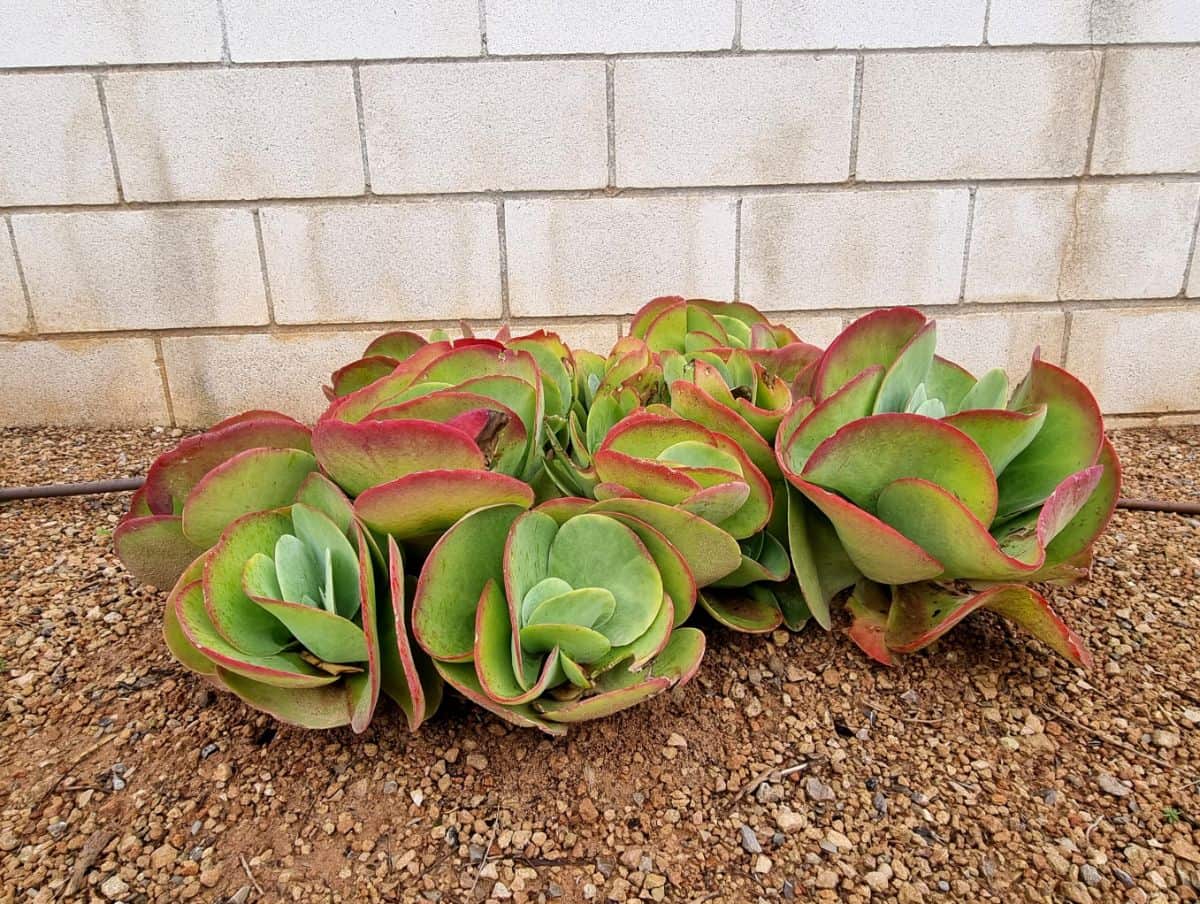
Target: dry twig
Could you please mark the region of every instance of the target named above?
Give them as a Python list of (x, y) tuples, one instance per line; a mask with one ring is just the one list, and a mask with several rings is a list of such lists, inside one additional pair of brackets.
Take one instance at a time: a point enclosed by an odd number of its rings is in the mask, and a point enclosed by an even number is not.
[(1115, 737), (1083, 724), (1075, 720), (1054, 708), (1043, 704), (1042, 709), (1053, 717), (1061, 720), (1084, 732), (1089, 734), (1104, 742), (1150, 761), (1169, 771), (1175, 771), (1174, 765), (1162, 759), (1129, 744)]
[(476, 888), (480, 880), (483, 868), (486, 866), (492, 845), (495, 841), (497, 835), (500, 819), (498, 812), (494, 817), (492, 832), (476, 872), (475, 878), (467, 898), (471, 899)]
[(265, 898), (265, 892), (259, 884), (253, 874), (246, 859), (244, 854), (239, 854), (241, 865), (248, 878), (260, 897)]
[(773, 768), (761, 772), (740, 788), (733, 798), (733, 802), (737, 802), (747, 795), (754, 792), (762, 783), (769, 781), (778, 781), (790, 775), (808, 768), (812, 761), (807, 761), (783, 769)]
[(908, 716), (898, 713), (883, 706), (873, 700), (865, 697), (861, 703), (876, 711), (908, 723), (934, 725), (945, 721), (946, 716), (943, 716), (931, 719)]

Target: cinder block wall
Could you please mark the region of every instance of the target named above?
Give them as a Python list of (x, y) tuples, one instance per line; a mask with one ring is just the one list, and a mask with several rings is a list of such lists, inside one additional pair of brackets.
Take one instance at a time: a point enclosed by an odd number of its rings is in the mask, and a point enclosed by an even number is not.
[(854, 314), (879, 306), (916, 303), (940, 319), (945, 349), (972, 367), (1023, 366), (1035, 344), (1089, 380), (1110, 415), (1200, 415), (1200, 265), (1194, 261), (1200, 202), (1200, 2), (1191, 0), (676, 0), (25, 0), (0, 6), (0, 423), (206, 423), (245, 407), (269, 405), (310, 417), (321, 407), (320, 381), (384, 328), (448, 326), (463, 318), (477, 329), (552, 327), (583, 347), (607, 348), (643, 301), (663, 293), (746, 299), (823, 344)]

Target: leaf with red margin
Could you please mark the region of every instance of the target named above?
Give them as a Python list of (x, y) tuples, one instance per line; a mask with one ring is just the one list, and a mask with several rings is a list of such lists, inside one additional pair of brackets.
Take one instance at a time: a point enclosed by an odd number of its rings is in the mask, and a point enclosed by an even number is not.
[(392, 373), (397, 365), (397, 360), (391, 357), (380, 355), (371, 355), (352, 362), (333, 372), (331, 376), (331, 390), (335, 399), (348, 395)]
[(1121, 467), (1112, 443), (1106, 437), (1102, 447), (1098, 463), (1103, 469), (1103, 474), (1094, 492), (1077, 514), (1054, 537), (1047, 546), (1047, 564), (1052, 565), (1069, 561), (1090, 550), (1093, 543), (1106, 528), (1116, 507), (1121, 485)]
[(632, 517), (650, 525), (664, 536), (678, 551), (689, 566), (698, 587), (707, 586), (735, 570), (741, 562), (741, 552), (736, 540), (726, 532), (697, 516), (679, 509), (642, 499), (618, 498), (595, 503), (589, 510), (604, 513), (616, 513)]
[(936, 342), (936, 322), (928, 321), (918, 330), (899, 352), (893, 362), (888, 366), (876, 397), (872, 413), (899, 412), (905, 411), (909, 401), (918, 386), (924, 383), (933, 361)]
[(995, 474), (1001, 475), (1010, 462), (1031, 443), (1043, 426), (1046, 414), (1046, 406), (1039, 406), (1029, 411), (1021, 412), (998, 409), (976, 409), (963, 411), (944, 418), (944, 422), (952, 425), (970, 437), (984, 451), (992, 465)]
[(830, 520), (794, 488), (789, 486), (787, 491), (788, 511), (788, 535), (792, 566), (806, 605), (813, 618), (826, 630), (830, 630), (832, 623), (830, 603), (836, 594), (855, 583), (861, 575), (842, 545)]
[(1091, 668), (1092, 658), (1081, 640), (1051, 608), (1042, 596), (1027, 586), (1008, 584), (994, 586), (980, 592), (960, 592), (931, 582), (894, 587), (886, 635), (888, 646), (895, 651), (910, 652), (920, 649), (938, 639), (969, 614), (979, 608), (990, 609), (1025, 629), (1065, 658), (1085, 668)]
[(160, 588), (167, 588), (174, 584), (190, 563), (205, 550), (192, 544), (183, 534), (181, 517), (172, 515), (152, 515), (125, 519), (116, 526), (112, 535), (116, 553), (126, 568), (142, 582)]
[(174, 597), (175, 614), (182, 632), (192, 646), (220, 668), (235, 672), (256, 681), (289, 688), (317, 687), (335, 683), (339, 677), (313, 668), (296, 653), (284, 652), (268, 655), (256, 655), (244, 652), (228, 642), (218, 633), (207, 612), (201, 583), (195, 581)]
[(293, 448), (311, 452), (310, 430), (286, 415), (268, 411), (250, 411), (222, 421), (203, 434), (186, 438), (175, 448), (159, 456), (149, 469), (143, 490), (146, 503), (155, 514), (178, 514), (191, 490), (211, 469), (240, 452), (256, 447)]
[(377, 705), (382, 683), (379, 614), (374, 573), (365, 534), (361, 526), (355, 522), (355, 543), (358, 555), (359, 575), (360, 608), (363, 632), (366, 638), (367, 660), (367, 670), (365, 676), (348, 675), (347, 688), (350, 710), (352, 730), (357, 733), (364, 731), (372, 718)]
[(998, 540), (949, 492), (929, 481), (912, 478), (900, 479), (885, 487), (879, 497), (877, 509), (879, 517), (940, 561), (945, 569), (940, 578), (997, 581), (1028, 579), (1044, 565), (1046, 544), (1084, 505), (1101, 477), (1101, 468), (1095, 467), (1068, 478), (1049, 498), (1038, 516), (1036, 530), (1025, 529), (1011, 532)]
[(413, 602), (412, 623), (414, 637), (421, 648), (436, 660), (469, 661), (473, 653), (477, 605), (488, 579), (503, 584), (503, 552), (509, 530), (524, 508), (516, 505), (498, 505), (471, 512), (447, 531), (432, 548), (421, 569)]
[(889, 368), (912, 337), (927, 323), (925, 316), (915, 309), (907, 307), (896, 307), (874, 311), (859, 318), (850, 325), (829, 345), (816, 368), (812, 382), (812, 395), (817, 402), (823, 401), (864, 370), (877, 365)]
[(1045, 422), (1035, 438), (1005, 469), (998, 480), (1000, 499), (997, 515), (1004, 517), (1018, 513), (1039, 504), (1068, 476), (1096, 463), (1104, 441), (1103, 423), (1098, 404), (1085, 385), (1062, 368), (1035, 359), (1028, 375), (1017, 388), (1009, 405), (1013, 411), (1044, 404), (1048, 407)]
[[(168, 649), (179, 663), (197, 674), (212, 676), (216, 675), (216, 665), (188, 639), (180, 624), (176, 607), (180, 596), (193, 591), (200, 583), (195, 569), (189, 569), (192, 575), (184, 574), (169, 595), (164, 610), (163, 632), (164, 640)], [(193, 579), (187, 581), (181, 579), (189, 576)]]
[(595, 500), (581, 497), (561, 497), (548, 500), (537, 506), (535, 510), (551, 516), (560, 525), (564, 523), (570, 518), (589, 510), (595, 504)]
[(650, 325), (667, 310), (684, 307), (685, 300), (681, 295), (657, 297), (646, 303), (634, 315), (631, 322), (629, 334), (634, 337), (644, 338)]
[(844, 549), (852, 562), (866, 577), (884, 584), (901, 583), (932, 579), (944, 571), (942, 564), (916, 544), (882, 521), (842, 497), (796, 477), (789, 477), (789, 481), (830, 520)]
[(388, 560), (389, 594), (377, 596), (379, 633), (381, 690), (398, 704), (405, 715), (410, 731), (415, 732), (437, 710), (441, 697), (441, 679), (424, 655), (413, 647), (407, 626), (405, 580), (402, 555), (396, 540), (388, 536)]
[(770, 592), (764, 588), (753, 586), (734, 589), (717, 589), (699, 592), (700, 606), (721, 625), (741, 633), (762, 634), (771, 632), (782, 624), (783, 614)]
[(415, 473), (364, 491), (355, 502), (355, 513), (366, 525), (379, 532), (390, 534), (401, 540), (433, 534), (446, 530), (471, 511), (488, 506), (510, 504), (528, 508), (534, 504), (534, 492), (528, 484), (509, 476), (481, 470), (448, 470), (437, 469)]
[(888, 620), (889, 602), (883, 587), (871, 581), (859, 581), (845, 603), (852, 620), (847, 633), (857, 646), (872, 659), (886, 666), (894, 666), (896, 662), (889, 649), (885, 637)]
[(317, 467), (317, 461), (311, 453), (296, 449), (270, 448), (253, 448), (237, 454), (213, 468), (197, 483), (185, 501), (182, 516), (183, 532), (194, 545), (204, 548), (216, 544), (227, 525), (247, 514), (279, 508), (291, 504), (304, 481)]
[[(778, 460), (784, 472), (798, 474), (803, 470), (812, 454), (823, 442), (849, 423), (869, 416), (884, 373), (882, 367), (874, 366), (857, 375), (814, 409), (810, 400), (801, 399), (788, 413), (777, 437)], [(806, 407), (809, 412), (797, 423), (796, 418)]]
[(370, 420), (357, 423), (328, 420), (319, 422), (312, 435), (316, 457), (322, 468), (351, 495), (359, 495), (365, 490), (412, 474), (435, 469), (482, 469), (485, 465), (484, 456), (473, 438), (458, 428), (425, 420)]
[(925, 382), (928, 398), (942, 400), (948, 414), (959, 410), (966, 395), (977, 383), (976, 378), (968, 370), (957, 364), (939, 356), (935, 355)]
[(723, 434), (739, 445), (753, 463), (770, 479), (778, 479), (781, 475), (771, 447), (759, 432), (737, 411), (723, 405), (697, 385), (686, 381), (677, 381), (670, 386), (672, 410), (684, 417), (701, 425), (711, 431)]
[(539, 700), (537, 706), (545, 720), (560, 723), (576, 723), (609, 716), (650, 699), (671, 687), (672, 683), (667, 677), (646, 678), (636, 684), (569, 701)]
[(680, 627), (673, 631), (667, 644), (652, 664), (650, 670), (652, 676), (668, 678), (674, 686), (684, 686), (696, 675), (706, 648), (706, 638), (699, 629), (692, 627)]
[(602, 483), (616, 484), (639, 496), (669, 505), (678, 505), (701, 489), (701, 485), (677, 467), (651, 458), (635, 457), (603, 446), (595, 453), (593, 464), (596, 475)]
[(403, 361), (428, 344), (427, 340), (418, 334), (410, 331), (393, 331), (382, 334), (371, 341), (364, 352), (364, 357), (373, 356), (383, 356), (391, 358), (396, 362)]
[(256, 681), (219, 667), (216, 676), (224, 686), (251, 707), (267, 713), (282, 722), (308, 729), (329, 729), (345, 726), (350, 720), (346, 688), (342, 684), (310, 688), (279, 687)]
[(566, 727), (545, 721), (529, 704), (504, 705), (492, 700), (480, 686), (473, 662), (448, 662), (435, 659), (432, 663), (444, 681), (470, 701), (508, 722), (519, 727), (534, 727), (552, 736), (560, 736), (566, 732)]
[[(655, 562), (663, 581), (664, 591), (674, 603), (674, 624), (681, 624), (689, 617), (694, 608), (697, 596), (696, 582), (690, 567), (680, 551), (671, 543), (663, 533), (645, 521), (635, 517), (616, 512), (607, 512), (608, 515), (633, 530), (638, 536)], [(545, 504), (536, 510), (543, 512)]]
[(128, 511), (122, 516), (122, 520), (137, 517), (149, 516), (154, 514), (147, 501), (145, 488), (144, 485), (134, 491), (130, 501), (130, 505)]
[(990, 524), (996, 513), (997, 489), (990, 463), (980, 448), (966, 435), (949, 424), (919, 415), (892, 413), (878, 415), (851, 422), (818, 446), (806, 463), (801, 474), (805, 481), (839, 493), (870, 513), (875, 511), (876, 501), (883, 488), (897, 479), (916, 477), (935, 482), (955, 495), (972, 514), (985, 524)]
[(476, 611), (473, 658), (477, 678), (482, 691), (499, 704), (514, 705), (528, 703), (545, 693), (556, 674), (561, 674), (557, 667), (559, 650), (556, 646), (546, 655), (536, 679), (526, 689), (517, 677), (516, 668), (524, 667), (514, 663), (514, 651), (520, 647), (514, 640), (516, 614), (500, 586), (494, 579), (489, 579), (481, 593)]

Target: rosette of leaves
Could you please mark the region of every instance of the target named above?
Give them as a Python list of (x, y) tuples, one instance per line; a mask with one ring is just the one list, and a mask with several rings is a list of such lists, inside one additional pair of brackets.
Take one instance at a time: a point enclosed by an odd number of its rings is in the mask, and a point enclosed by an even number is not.
[(184, 439), (177, 447), (159, 456), (150, 467), (144, 484), (133, 496), (130, 508), (113, 533), (116, 552), (127, 568), (143, 582), (169, 589), (195, 558), (213, 546), (225, 527), (241, 515), (290, 504), (303, 480), (318, 467), (311, 451), (310, 429), (285, 415), (270, 411), (252, 411), (224, 420), (202, 434)]
[[(248, 704), (286, 722), (308, 728), (330, 728), (346, 725), (363, 732), (373, 715), (381, 690), (401, 705), (413, 731), (437, 708), (441, 682), (412, 646), (406, 623), (403, 563), (398, 545), (389, 538), (387, 561), (372, 538), (355, 519), (349, 501), (322, 475), (313, 471), (305, 477), (288, 506), (242, 514), (221, 531), (214, 545), (187, 567), (167, 599), (163, 631), (169, 649), (182, 664), (238, 696)], [(377, 586), (376, 568), (387, 577)]]
[(566, 724), (608, 715), (637, 704), (693, 677), (704, 650), (704, 637), (696, 628), (678, 627), (692, 611), (699, 588), (737, 567), (738, 545), (723, 531), (691, 512), (641, 499), (588, 500), (562, 497), (527, 511), (513, 504), (484, 507), (468, 514), (447, 531), (430, 552), (421, 571), (413, 603), (413, 634), (445, 680), (464, 696), (514, 724), (560, 734)]
[(1064, 657), (1083, 665), (1091, 661), (1082, 643), (1030, 583), (1076, 579), (1086, 574), (1092, 545), (1108, 523), (1118, 495), (1119, 465), (1094, 398), (1082, 383), (1062, 369), (1037, 359), (1010, 397), (1007, 377), (998, 369), (978, 378), (935, 355), (936, 325), (914, 309), (896, 308), (865, 315), (835, 339), (808, 376), (810, 395), (796, 402), (778, 430), (778, 461), (793, 489), (788, 496), (789, 544), (795, 572), (813, 617), (828, 628), (830, 600), (848, 587), (853, 639), (873, 658), (890, 664), (894, 653), (915, 651), (936, 640), (973, 610), (986, 607), (1019, 624)]
[(355, 500), (355, 513), (373, 531), (426, 545), (468, 512), (483, 506), (509, 503), (529, 508), (535, 497), (530, 484), (541, 473), (545, 398), (542, 370), (534, 354), (522, 348), (511, 348), (493, 340), (467, 339), (453, 343), (439, 342), (420, 346), (384, 376), (334, 401), (313, 429), (313, 451), (322, 469)]

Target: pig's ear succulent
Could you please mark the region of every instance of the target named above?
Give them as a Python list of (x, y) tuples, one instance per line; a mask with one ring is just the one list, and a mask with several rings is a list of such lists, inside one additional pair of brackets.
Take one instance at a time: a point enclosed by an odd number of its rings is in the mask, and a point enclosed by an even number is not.
[(811, 372), (811, 397), (796, 401), (775, 438), (779, 464), (792, 488), (788, 495), (789, 538), (794, 569), (812, 615), (828, 628), (830, 600), (853, 585), (848, 605), (854, 621), (850, 635), (874, 658), (890, 663), (893, 652), (910, 652), (933, 642), (975, 608), (990, 608), (1021, 625), (1062, 655), (1081, 665), (1091, 661), (1082, 643), (1029, 584), (1036, 581), (1074, 579), (1086, 573), (1091, 546), (1107, 524), (1118, 496), (1119, 464), (1105, 435), (1099, 409), (1086, 387), (1064, 370), (1035, 358), (1030, 373), (1009, 399), (1005, 374), (995, 370), (978, 380), (934, 355), (935, 325), (915, 310), (900, 308), (869, 314), (852, 325), (830, 346)]
[(356, 514), (370, 529), (402, 539), (435, 538), (465, 514), (477, 507), (500, 504), (532, 505), (535, 495), (529, 484), (541, 471), (544, 404), (542, 375), (534, 356), (525, 350), (508, 349), (493, 340), (468, 339), (453, 344), (432, 343), (417, 350), (388, 375), (334, 402), (314, 427), (313, 449), (322, 469), (354, 498)]
[(737, 544), (724, 531), (683, 510), (639, 499), (589, 500), (563, 498), (527, 511), (511, 504), (481, 508), (461, 519), (435, 544), (421, 571), (413, 607), (414, 635), (448, 683), (470, 699), (514, 724), (560, 734), (565, 724), (612, 714), (691, 679), (704, 651), (704, 636), (694, 628), (677, 627), (691, 614), (699, 586), (716, 580), (735, 568), (739, 559)]
[(348, 726), (361, 733), (372, 718), (382, 688), (402, 706), (414, 731), (434, 710), (440, 697), (439, 683), (412, 648), (405, 622), (402, 559), (394, 541), (389, 541), (388, 582), (377, 587), (375, 572), (383, 557), (379, 548), (353, 516), (349, 501), (319, 473), (308, 475), (290, 505), (239, 516), (221, 531), (214, 545), (187, 568), (168, 598), (163, 629), (168, 647), (182, 664), (223, 686), (254, 707), (283, 721), (309, 728)]
[(399, 364), (429, 342), (417, 333), (406, 331), (395, 331), (380, 335), (370, 342), (360, 358), (336, 370), (331, 376), (331, 384), (324, 389), (326, 397), (331, 401), (349, 394), (391, 373)]
[(272, 411), (251, 411), (223, 421), (202, 434), (184, 439), (176, 448), (159, 456), (149, 469), (145, 484), (134, 494), (130, 509), (114, 531), (114, 547), (125, 566), (141, 580), (162, 588), (171, 587), (194, 559), (214, 545), (224, 528), (239, 516), (290, 504), (303, 480), (316, 469), (309, 428), (286, 416)]

